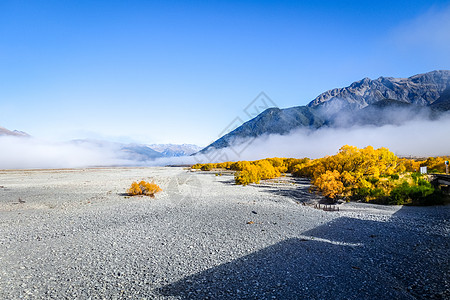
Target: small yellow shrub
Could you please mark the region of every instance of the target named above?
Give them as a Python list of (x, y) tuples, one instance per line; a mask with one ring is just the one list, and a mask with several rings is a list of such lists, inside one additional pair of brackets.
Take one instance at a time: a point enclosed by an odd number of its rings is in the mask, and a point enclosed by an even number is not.
[(138, 183), (134, 182), (131, 185), (131, 186), (127, 191), (128, 194), (131, 195), (142, 195), (142, 191)]
[(130, 196), (139, 195), (144, 195), (154, 197), (154, 195), (162, 190), (159, 186), (152, 181), (151, 183), (144, 181), (139, 182), (139, 184), (135, 182), (132, 183), (130, 188), (126, 191)]

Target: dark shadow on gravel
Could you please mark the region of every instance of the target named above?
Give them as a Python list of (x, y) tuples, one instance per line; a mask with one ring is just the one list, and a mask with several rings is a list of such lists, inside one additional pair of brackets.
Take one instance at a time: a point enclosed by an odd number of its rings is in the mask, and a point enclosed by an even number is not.
[[(298, 202), (303, 203), (317, 202), (324, 203), (323, 201), (325, 198), (310, 192), (309, 189), (311, 186), (309, 178), (301, 178), (289, 176), (287, 177), (283, 177), (267, 180), (263, 180), (258, 184), (252, 184), (250, 185), (259, 188), (263, 191), (269, 193), (278, 195), (288, 197)], [(220, 180), (221, 183), (227, 185), (236, 185), (235, 182), (234, 177), (225, 175)]]
[(328, 201), (323, 197), (314, 193), (310, 192), (311, 183), (309, 179), (305, 178), (299, 178), (291, 177), (287, 183), (283, 184), (272, 184), (269, 182), (263, 182), (257, 186), (265, 192), (281, 196), (288, 197), (292, 199), (297, 202), (304, 203), (324, 203), (328, 204)]
[(370, 299), (420, 299), (424, 298), (445, 299), (449, 297), (449, 272), (448, 251), (450, 244), (449, 238), (441, 235), (425, 235), (407, 226), (393, 222), (378, 222), (342, 217), (304, 233), (305, 238), (291, 238), (230, 262), (184, 278), (160, 289), (159, 293), (164, 296), (174, 296), (183, 299)]
[(227, 185), (236, 185), (234, 178), (234, 177), (232, 178), (221, 178), (220, 182)]

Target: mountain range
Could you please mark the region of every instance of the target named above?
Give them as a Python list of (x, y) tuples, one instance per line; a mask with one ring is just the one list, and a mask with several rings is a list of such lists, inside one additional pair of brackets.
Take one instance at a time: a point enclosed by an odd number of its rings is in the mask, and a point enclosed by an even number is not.
[(132, 143), (128, 144), (118, 143), (106, 141), (83, 139), (85, 140), (78, 140), (70, 141), (73, 143), (96, 146), (98, 148), (113, 149), (119, 156), (121, 158), (133, 161), (141, 161), (139, 162), (151, 161), (159, 158), (168, 157), (172, 157), (189, 156), (199, 151), (201, 147), (191, 144), (151, 144), (149, 145)]
[[(93, 147), (100, 149), (104, 149), (113, 150), (121, 158), (133, 161), (145, 162), (154, 160), (158, 158), (169, 157), (178, 157), (191, 155), (202, 149), (202, 148), (196, 145), (190, 144), (151, 144), (149, 145), (132, 143), (128, 144), (105, 141), (101, 140), (87, 139), (78, 139), (67, 142), (69, 143), (82, 146)], [(0, 126), (0, 136), (9, 136), (21, 138), (31, 137), (30, 135), (24, 132), (15, 130), (10, 130)]]
[(269, 108), (229, 133), (223, 136), (200, 151), (200, 153), (206, 153), (215, 149), (221, 149), (247, 139), (269, 134), (279, 134), (283, 135), (300, 128), (317, 129), (324, 126), (333, 127), (341, 127), (359, 125), (372, 125), (379, 126), (387, 124), (401, 124), (412, 119), (419, 118), (436, 119), (444, 112), (450, 110), (450, 70), (439, 70), (404, 78), (380, 77), (374, 80), (367, 78), (354, 82), (348, 87), (332, 89), (321, 94), (304, 106), (299, 106), (282, 109), (275, 107)]
[(197, 152), (201, 150), (203, 148), (193, 144), (151, 144), (146, 146), (160, 153), (165, 157), (175, 157), (188, 156)]
[[(69, 143), (89, 145), (101, 148), (115, 149), (121, 157), (138, 161), (148, 161), (163, 157), (175, 157), (192, 155), (196, 153), (204, 153), (217, 149), (228, 147), (236, 143), (264, 135), (273, 134), (285, 135), (296, 129), (303, 128), (314, 130), (323, 127), (347, 127), (363, 125), (379, 126), (387, 124), (400, 124), (417, 118), (424, 119), (437, 119), (444, 113), (450, 111), (450, 70), (441, 70), (416, 75), (406, 78), (380, 77), (374, 80), (367, 78), (357, 81), (347, 87), (332, 89), (321, 94), (304, 106), (299, 106), (282, 109), (275, 107), (269, 108), (229, 133), (223, 136), (203, 149), (195, 145), (187, 144), (178, 145), (174, 144), (125, 144), (94, 140), (76, 140)], [(0, 136), (30, 137), (27, 133), (0, 127)]]

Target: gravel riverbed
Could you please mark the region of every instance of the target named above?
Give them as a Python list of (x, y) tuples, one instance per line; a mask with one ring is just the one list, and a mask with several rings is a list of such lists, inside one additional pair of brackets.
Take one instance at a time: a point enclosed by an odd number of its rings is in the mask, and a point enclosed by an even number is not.
[[(234, 185), (232, 175), (217, 176), (213, 173), (191, 172), (182, 168), (114, 168), (51, 170), (14, 170), (0, 171), (0, 299), (337, 299), (450, 299), (450, 206), (422, 207), (382, 206), (358, 203), (340, 204), (340, 211), (328, 212), (316, 209), (310, 204), (320, 199), (307, 192), (309, 186), (306, 180), (283, 180), (243, 187)], [(124, 194), (132, 181), (153, 180), (164, 190), (155, 197), (128, 197)]]

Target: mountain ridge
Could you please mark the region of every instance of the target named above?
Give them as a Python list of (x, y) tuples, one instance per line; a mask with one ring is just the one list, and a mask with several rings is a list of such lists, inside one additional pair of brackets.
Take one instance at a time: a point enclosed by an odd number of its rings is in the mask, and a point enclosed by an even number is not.
[(294, 129), (299, 128), (317, 129), (323, 126), (335, 127), (340, 126), (398, 124), (419, 116), (425, 116), (429, 118), (434, 118), (442, 111), (450, 110), (450, 70), (437, 70), (426, 73), (419, 74), (406, 78), (380, 77), (374, 80), (366, 77), (343, 88), (336, 88), (322, 93), (305, 106), (297, 106), (283, 109), (277, 108), (268, 108), (257, 116), (210, 144), (198, 152), (203, 154), (213, 150), (228, 147), (238, 140), (253, 138), (266, 134), (286, 134)]
[(359, 109), (368, 105), (384, 99), (393, 99), (414, 104), (423, 105), (429, 105), (439, 98), (440, 94), (448, 87), (450, 79), (450, 70), (436, 70), (427, 73), (419, 74), (406, 78), (380, 77), (374, 80), (367, 77), (353, 83), (346, 87), (340, 88), (335, 88), (322, 93), (310, 102), (307, 106), (312, 107), (322, 105), (330, 105), (330, 102), (344, 100), (346, 105), (356, 105)]

